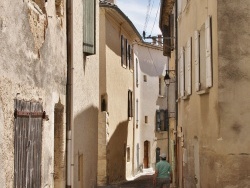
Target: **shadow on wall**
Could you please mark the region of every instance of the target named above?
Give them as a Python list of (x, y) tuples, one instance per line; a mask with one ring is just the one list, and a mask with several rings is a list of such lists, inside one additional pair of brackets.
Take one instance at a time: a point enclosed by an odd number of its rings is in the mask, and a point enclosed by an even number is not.
[[(86, 187), (93, 187), (96, 183), (97, 165), (98, 143), (98, 108), (92, 106), (79, 113), (74, 119), (74, 139), (75, 167), (74, 173), (76, 174), (74, 182), (81, 182), (81, 186)], [(80, 158), (83, 161), (79, 161)]]
[(116, 129), (109, 141), (108, 145), (107, 146), (107, 164), (108, 184), (122, 181), (126, 179), (126, 149), (127, 145), (128, 125), (128, 121), (124, 121), (119, 124)]

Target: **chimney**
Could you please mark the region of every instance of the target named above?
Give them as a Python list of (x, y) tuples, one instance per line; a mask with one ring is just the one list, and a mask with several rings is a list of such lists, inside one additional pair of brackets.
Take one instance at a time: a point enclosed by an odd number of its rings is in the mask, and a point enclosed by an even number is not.
[(155, 46), (157, 41), (156, 38), (156, 37), (152, 37), (152, 42)]
[(162, 35), (158, 35), (158, 45), (161, 46), (163, 45), (163, 40)]

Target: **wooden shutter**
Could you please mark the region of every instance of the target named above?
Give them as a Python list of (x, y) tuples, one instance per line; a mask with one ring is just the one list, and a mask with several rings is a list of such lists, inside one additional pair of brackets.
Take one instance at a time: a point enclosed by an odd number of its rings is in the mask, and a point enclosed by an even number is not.
[(184, 80), (185, 82), (184, 75), (184, 52), (183, 48), (181, 48), (180, 61), (180, 94), (182, 98), (185, 94), (184, 87), (185, 89)]
[(133, 48), (131, 44), (130, 46), (129, 56), (130, 58), (129, 63), (130, 67), (129, 68), (130, 70), (134, 70), (134, 65), (133, 56), (134, 58), (133, 53)]
[(187, 88), (187, 95), (190, 95), (192, 91), (191, 92), (192, 86), (191, 88), (192, 83), (191, 74), (192, 73), (191, 70), (191, 45), (192, 38), (190, 38), (187, 43), (186, 52), (185, 51), (186, 57), (185, 62), (187, 65), (187, 73), (186, 77), (187, 81), (186, 80), (187, 86), (186, 86)]
[(139, 69), (138, 62), (138, 58), (136, 58), (136, 85), (138, 88), (139, 82), (139, 74), (138, 76), (139, 72), (138, 67)]
[(121, 37), (121, 63), (122, 67), (124, 63), (123, 60), (124, 62), (124, 56), (123, 58), (124, 52), (124, 38), (122, 34)]
[(83, 52), (87, 54), (91, 55), (96, 53), (95, 42), (95, 12), (96, 14), (95, 7), (95, 1), (93, 0), (84, 0), (83, 7), (84, 11), (83, 9)]
[(164, 131), (168, 131), (169, 129), (169, 119), (168, 110), (165, 110), (165, 115), (164, 113), (165, 117), (164, 127)]
[(160, 131), (161, 129), (161, 121), (160, 114), (160, 110), (156, 110), (156, 131)]
[(133, 117), (132, 104), (132, 92), (130, 89), (128, 92), (128, 117)]
[(194, 53), (195, 69), (195, 87), (196, 91), (199, 91), (200, 89), (200, 53), (199, 55), (200, 51), (200, 47), (199, 36), (199, 32), (197, 31), (195, 31), (194, 36)]
[(207, 88), (212, 86), (212, 63), (211, 50), (212, 52), (211, 43), (211, 17), (209, 16), (206, 21), (205, 24), (205, 40), (206, 56), (206, 86)]

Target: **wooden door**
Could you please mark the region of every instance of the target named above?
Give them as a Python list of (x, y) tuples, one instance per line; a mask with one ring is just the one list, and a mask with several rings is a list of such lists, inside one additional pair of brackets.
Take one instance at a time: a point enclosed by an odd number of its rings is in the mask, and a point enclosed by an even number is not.
[(149, 168), (148, 162), (149, 162), (148, 152), (149, 150), (149, 143), (150, 142), (146, 141), (144, 143), (144, 168)]

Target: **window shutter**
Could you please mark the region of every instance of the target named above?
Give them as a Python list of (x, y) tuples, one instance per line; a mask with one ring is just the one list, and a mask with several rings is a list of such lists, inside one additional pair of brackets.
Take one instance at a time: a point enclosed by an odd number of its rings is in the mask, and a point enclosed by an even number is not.
[(199, 56), (200, 49), (199, 40), (199, 32), (197, 31), (195, 31), (194, 36), (194, 53), (195, 69), (195, 85), (196, 91), (199, 91), (200, 89), (200, 56), (199, 58), (200, 54)]
[(209, 16), (206, 21), (205, 24), (205, 38), (206, 54), (206, 86), (207, 88), (212, 86), (212, 63), (211, 50), (212, 52), (211, 45), (211, 17)]
[(124, 51), (123, 58), (124, 58), (123, 63), (125, 64), (123, 64), (125, 68), (127, 67), (128, 63), (128, 43), (127, 39), (124, 38), (124, 48), (123, 46)]
[(191, 74), (191, 42), (192, 38), (190, 38), (187, 43), (186, 56), (187, 59), (185, 59), (185, 63), (187, 63), (187, 73), (186, 77), (187, 81), (187, 95), (190, 95), (192, 91), (191, 92), (192, 86), (191, 88), (192, 83)]
[(83, 52), (90, 55), (96, 54), (95, 53), (96, 50), (95, 45), (95, 12), (96, 14), (95, 7), (95, 1), (91, 0), (86, 0), (82, 2), (84, 2), (83, 9), (84, 7), (83, 14)]
[(125, 41), (127, 42), (126, 48), (127, 46), (127, 51), (126, 49), (127, 52), (126, 54), (127, 58), (127, 62), (126, 60), (127, 64), (127, 65), (130, 69), (130, 46), (128, 42), (129, 41)]
[(134, 64), (133, 57), (134, 59), (133, 52), (133, 48), (131, 44), (130, 47), (130, 54), (129, 52), (130, 56), (129, 54), (130, 58), (130, 61), (129, 59), (130, 63), (130, 67), (128, 67), (132, 70), (134, 70)]
[(182, 47), (181, 51), (180, 64), (180, 94), (182, 98), (185, 94), (184, 89), (184, 80), (185, 82), (184, 77), (184, 59), (183, 55), (184, 57), (184, 51)]
[(160, 114), (160, 110), (156, 110), (156, 131), (160, 131), (161, 130), (160, 127), (161, 123)]
[(124, 38), (122, 34), (121, 37), (121, 63), (122, 67), (124, 62), (123, 61), (124, 57), (123, 59), (124, 49)]
[(136, 85), (138, 88), (139, 82), (139, 74), (138, 76), (139, 72), (138, 67), (139, 69), (138, 62), (138, 58), (136, 58)]
[(169, 121), (168, 110), (165, 110), (165, 118), (164, 127), (164, 131), (168, 131), (169, 129)]
[(133, 117), (132, 103), (132, 92), (130, 89), (128, 92), (128, 117)]

